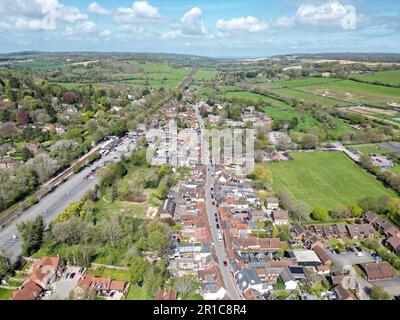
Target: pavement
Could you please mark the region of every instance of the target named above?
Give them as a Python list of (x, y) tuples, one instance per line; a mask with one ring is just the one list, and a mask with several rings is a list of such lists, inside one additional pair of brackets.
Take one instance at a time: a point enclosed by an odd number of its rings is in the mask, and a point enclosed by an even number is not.
[(338, 255), (334, 254), (328, 252), (328, 256), (331, 258), (338, 270), (342, 270), (346, 267), (364, 263), (375, 262), (375, 260), (369, 253), (365, 252), (363, 256), (357, 256), (353, 253), (342, 253)]
[[(44, 197), (35, 205), (26, 210), (23, 214), (16, 218), (6, 226), (0, 230), (0, 252), (8, 256), (11, 261), (15, 262), (22, 253), (21, 245), (21, 241), (18, 235), (17, 228), (17, 224), (37, 218), (39, 216), (43, 216), (44, 220), (47, 225), (51, 223), (58, 215), (62, 213), (65, 208), (72, 203), (78, 201), (84, 196), (86, 192), (94, 188), (96, 184), (96, 179), (84, 179), (88, 174), (100, 164), (106, 161), (116, 161), (121, 158), (124, 153), (115, 150), (95, 163), (87, 167), (73, 176), (53, 191)], [(130, 145), (129, 152), (135, 147), (128, 139), (124, 139), (121, 145)]]
[[(214, 244), (214, 248), (217, 256), (219, 268), (229, 297), (233, 300), (240, 300), (240, 295), (237, 288), (232, 275), (229, 270), (228, 267), (224, 266), (224, 261), (228, 260), (226, 249), (223, 242), (219, 240), (218, 231), (216, 224), (215, 215), (218, 211), (217, 207), (212, 204), (211, 191), (211, 187), (214, 187), (215, 183), (213, 176), (214, 169), (210, 163), (206, 167), (206, 207), (208, 215), (212, 236)], [(199, 122), (201, 130), (204, 130), (204, 122), (198, 111), (197, 105), (195, 108), (196, 116)], [(203, 147), (203, 152), (208, 153), (208, 142), (204, 141)]]

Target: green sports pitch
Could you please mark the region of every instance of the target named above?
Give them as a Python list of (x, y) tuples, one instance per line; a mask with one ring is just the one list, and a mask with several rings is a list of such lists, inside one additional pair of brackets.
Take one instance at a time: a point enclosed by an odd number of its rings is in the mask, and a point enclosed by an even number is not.
[(320, 207), (324, 207), (328, 209), (332, 209), (339, 204), (345, 204), (347, 205), (356, 203), (361, 199), (368, 196), (378, 197), (384, 195), (392, 197), (397, 196), (394, 192), (387, 188), (370, 174), (360, 168), (344, 154), (339, 152), (306, 152), (302, 153), (291, 153), (292, 161), (268, 164), (273, 176), (273, 190), (285, 189), (295, 200), (307, 203), (311, 208)]

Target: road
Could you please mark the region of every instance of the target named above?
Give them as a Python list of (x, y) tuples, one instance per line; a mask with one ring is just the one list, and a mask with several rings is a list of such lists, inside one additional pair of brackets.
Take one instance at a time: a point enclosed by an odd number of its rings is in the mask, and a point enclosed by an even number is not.
[[(227, 266), (224, 266), (224, 261), (228, 261), (226, 249), (223, 242), (219, 240), (218, 230), (216, 226), (217, 225), (215, 215), (218, 211), (217, 207), (213, 205), (213, 201), (211, 195), (211, 188), (215, 186), (215, 182), (213, 177), (214, 169), (210, 163), (206, 165), (206, 207), (212, 235), (213, 240), (214, 244), (214, 248), (217, 256), (219, 268), (221, 272), (225, 287), (229, 296), (233, 300), (240, 300), (240, 295), (237, 288), (233, 278)], [(197, 105), (195, 108), (196, 116), (198, 120), (200, 127), (201, 131), (205, 129), (204, 122), (200, 114)], [(203, 147), (202, 154), (208, 154), (208, 141), (204, 141)]]
[[(84, 196), (86, 192), (94, 188), (96, 183), (96, 179), (83, 179), (87, 175), (101, 163), (105, 161), (114, 161), (122, 156), (123, 152), (117, 150), (104, 157), (94, 164), (85, 168), (62, 184), (51, 193), (42, 198), (39, 203), (28, 209), (20, 216), (16, 218), (0, 231), (0, 253), (5, 254), (14, 263), (22, 253), (21, 245), (21, 241), (18, 236), (16, 225), (24, 221), (31, 220), (39, 216), (43, 216), (45, 223), (48, 224), (54, 220), (68, 205), (79, 200)], [(124, 139), (123, 144), (127, 144), (130, 142)], [(128, 152), (132, 151), (133, 144), (131, 150), (127, 150)]]

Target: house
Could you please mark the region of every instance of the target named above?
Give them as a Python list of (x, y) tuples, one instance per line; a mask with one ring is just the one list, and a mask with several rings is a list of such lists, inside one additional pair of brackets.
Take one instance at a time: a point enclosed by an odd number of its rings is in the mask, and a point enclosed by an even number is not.
[(395, 278), (396, 274), (394, 268), (387, 262), (378, 262), (376, 263), (369, 263), (361, 264), (360, 266), (366, 274), (368, 281), (374, 281), (378, 280), (391, 279)]
[(11, 300), (35, 300), (39, 299), (41, 293), (44, 291), (43, 288), (38, 285), (33, 281), (28, 279), (20, 288), (13, 293)]
[(247, 290), (252, 289), (253, 289), (262, 294), (266, 293), (271, 290), (271, 286), (267, 284), (262, 282), (257, 273), (254, 269), (242, 269), (242, 270), (237, 273), (236, 272), (235, 279), (238, 287), (240, 291), (244, 294)]
[(247, 253), (273, 253), (279, 250), (281, 246), (279, 238), (266, 238), (249, 237), (236, 239), (233, 241), (237, 248), (238, 254)]
[(302, 266), (313, 266), (315, 267), (321, 265), (322, 263), (318, 256), (313, 250), (300, 249), (298, 250), (293, 250), (292, 253), (293, 257), (297, 259), (298, 264)]
[(174, 200), (170, 198), (168, 198), (165, 200), (160, 212), (160, 218), (164, 220), (167, 219), (171, 219), (174, 217), (176, 206), (176, 204)]
[(337, 299), (338, 300), (357, 300), (355, 296), (350, 290), (345, 288), (340, 284), (337, 284), (333, 289), (334, 292)]
[(17, 161), (11, 158), (2, 158), (4, 159), (0, 159), (0, 169), (10, 169), (16, 166)]
[(177, 295), (175, 291), (171, 288), (169, 288), (165, 290), (160, 290), (156, 292), (155, 296), (155, 300), (165, 300), (163, 301), (172, 300), (177, 300)]
[(319, 246), (314, 247), (314, 251), (317, 255), (321, 261), (324, 265), (329, 266), (332, 264), (332, 261), (325, 250), (325, 249), (318, 245)]
[(280, 275), (281, 280), (284, 282), (285, 286), (285, 290), (295, 290), (297, 287), (297, 282), (294, 277), (293, 275), (288, 268), (284, 268)]
[(89, 290), (95, 292), (100, 295), (108, 295), (112, 293), (112, 292), (116, 292), (122, 294), (127, 294), (129, 287), (129, 282), (109, 279), (97, 277), (92, 275), (84, 275), (78, 283), (78, 288), (84, 291)]
[(273, 224), (278, 226), (285, 225), (289, 224), (289, 215), (288, 211), (281, 209), (277, 209), (272, 212), (272, 216)]
[(378, 215), (372, 212), (368, 212), (364, 214), (363, 217), (364, 222), (371, 224), (378, 218)]
[(277, 210), (279, 207), (279, 199), (275, 197), (269, 197), (265, 202), (265, 207), (269, 210)]
[(400, 237), (396, 236), (392, 236), (392, 237), (386, 240), (386, 243), (387, 247), (393, 251), (398, 255), (400, 255)]
[(64, 261), (59, 257), (43, 257), (33, 265), (32, 269), (32, 273), (29, 278), (30, 281), (32, 281), (45, 290), (49, 289), (50, 285), (54, 282), (57, 276), (61, 274), (64, 267)]
[(329, 265), (320, 265), (322, 266), (317, 266), (316, 268), (318, 276), (319, 275), (326, 275), (330, 274), (330, 271), (331, 269)]
[(371, 224), (352, 224), (346, 226), (350, 238), (354, 240), (365, 239), (369, 239), (373, 237), (375, 233), (375, 231)]

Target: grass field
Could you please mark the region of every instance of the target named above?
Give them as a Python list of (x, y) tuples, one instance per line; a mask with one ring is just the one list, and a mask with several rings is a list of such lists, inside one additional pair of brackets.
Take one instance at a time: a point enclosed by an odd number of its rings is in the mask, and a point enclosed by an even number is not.
[[(301, 101), (312, 103), (315, 103), (326, 106), (344, 106), (350, 104), (344, 102), (327, 97), (320, 96), (315, 94), (297, 90), (298, 89), (286, 88), (279, 88), (277, 89), (272, 89), (272, 91), (280, 96), (293, 99), (296, 98)], [(304, 88), (308, 88), (310, 87), (306, 87)]]
[(345, 80), (343, 81), (338, 81), (331, 83), (312, 86), (300, 87), (296, 87), (296, 89), (317, 95), (323, 95), (335, 99), (346, 101), (353, 103), (361, 103), (371, 105), (384, 107), (391, 103), (400, 103), (400, 88), (395, 88), (363, 83), (349, 80)]
[(362, 75), (364, 74), (359, 74), (351, 75), (350, 78), (358, 80), (372, 83), (376, 82), (389, 85), (396, 86), (400, 86), (400, 70), (393, 70), (389, 71), (386, 71), (376, 72), (372, 74)]
[(195, 80), (202, 81), (207, 81), (215, 79), (216, 75), (217, 77), (218, 72), (215, 70), (200, 69), (197, 73), (195, 77)]
[(88, 270), (88, 274), (93, 275), (98, 277), (109, 278), (113, 280), (127, 281), (127, 282), (131, 281), (131, 276), (129, 272), (129, 271), (120, 270), (108, 269), (99, 268), (97, 269), (92, 269)]
[(13, 292), (12, 290), (4, 289), (0, 288), (0, 300), (9, 300), (11, 297)]
[(127, 296), (126, 300), (147, 300), (149, 299), (146, 293), (144, 288), (136, 285), (131, 285)]
[(353, 204), (364, 197), (372, 195), (377, 198), (382, 195), (395, 196), (394, 192), (384, 186), (371, 175), (360, 168), (349, 159), (343, 153), (331, 153), (316, 152), (312, 153), (292, 153), (293, 161), (269, 164), (268, 166), (271, 170), (273, 175), (273, 189), (278, 190), (282, 188), (289, 192), (297, 201), (301, 201), (306, 203), (312, 208), (321, 206), (332, 210), (337, 204)]

